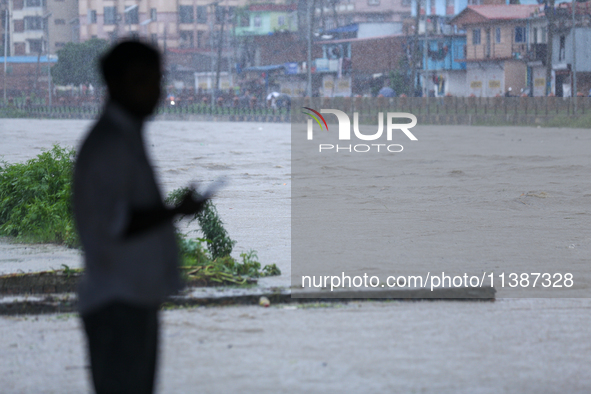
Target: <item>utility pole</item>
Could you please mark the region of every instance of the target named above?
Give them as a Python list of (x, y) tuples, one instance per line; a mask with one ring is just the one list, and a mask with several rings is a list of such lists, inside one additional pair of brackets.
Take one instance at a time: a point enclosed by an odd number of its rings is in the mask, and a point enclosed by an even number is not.
[(547, 43), (546, 66), (546, 97), (551, 93), (552, 64), (552, 60), (553, 44), (555, 11), (554, 7), (555, 3), (555, 0), (546, 0), (546, 5), (545, 9), (547, 20)]
[(414, 37), (412, 53), (411, 76), (411, 82), (409, 88), (409, 97), (414, 97), (416, 79), (417, 77), (417, 69), (419, 46), (418, 37), (419, 39), (420, 4), (420, 0), (416, 0), (416, 15), (415, 22)]
[(4, 76), (3, 85), (4, 99), (5, 105), (7, 102), (7, 89), (6, 85), (7, 75), (7, 62), (8, 36), (9, 14), (9, 5), (8, 0), (5, 0), (4, 4), (6, 5), (5, 12), (5, 23), (4, 46)]
[(573, 114), (577, 114), (577, 87), (576, 64), (576, 34), (575, 23), (576, 25), (575, 16), (575, 11), (576, 1), (572, 0), (571, 6), (572, 8), (572, 32), (573, 36), (572, 39), (573, 43), (572, 47), (573, 53), (572, 67), (573, 87), (573, 93), (574, 101)]
[[(224, 32), (225, 20), (225, 7), (222, 6), (221, 9), (222, 9), (221, 14), (222, 18), (221, 23), (220, 35), (218, 43), (217, 66), (215, 84), (215, 88), (219, 90), (219, 83), (221, 70), (222, 56), (222, 50), (224, 37), (223, 36)], [(217, 18), (217, 13), (216, 16)]]
[(49, 19), (52, 15), (52, 12), (50, 12), (42, 17), (44, 22), (47, 29), (47, 48), (46, 52), (47, 62), (48, 87), (48, 103), (51, 108), (52, 105), (52, 100), (51, 77), (51, 71), (50, 54), (50, 50)]
[(306, 7), (307, 16), (307, 65), (306, 69), (307, 73), (307, 96), (312, 98), (312, 77), (311, 73), (312, 61), (312, 31), (311, 4), (312, 0), (307, 0), (307, 9)]
[(213, 111), (214, 105), (214, 95), (213, 76), (215, 72), (214, 70), (213, 47), (214, 49), (214, 37), (213, 39), (215, 16), (215, 7), (219, 3), (215, 2), (209, 4), (211, 10), (213, 10), (209, 19), (210, 25), (210, 38), (209, 36), (210, 42), (210, 71), (211, 69), (210, 75), (207, 80), (211, 82), (211, 101), (210, 105)]

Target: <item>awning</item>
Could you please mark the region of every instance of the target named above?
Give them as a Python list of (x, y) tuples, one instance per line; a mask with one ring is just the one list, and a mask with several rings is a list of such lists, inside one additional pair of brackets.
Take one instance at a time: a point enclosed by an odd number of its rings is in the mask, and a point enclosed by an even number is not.
[(279, 65), (275, 65), (257, 66), (244, 68), (242, 71), (258, 71), (262, 72), (269, 71), (277, 70), (285, 67), (284, 63)]

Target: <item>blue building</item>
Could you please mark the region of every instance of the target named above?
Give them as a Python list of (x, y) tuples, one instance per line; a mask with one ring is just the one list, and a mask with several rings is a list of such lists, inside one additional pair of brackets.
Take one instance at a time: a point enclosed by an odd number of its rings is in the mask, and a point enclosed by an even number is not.
[(430, 95), (441, 96), (448, 94), (455, 96), (461, 96), (465, 94), (466, 76), (465, 50), (466, 42), (466, 36), (462, 34), (455, 34), (445, 35), (441, 34), (436, 36), (428, 36), (427, 42), (429, 46), (425, 45), (425, 36), (420, 37), (419, 47), (422, 52), (422, 68), (419, 74), (424, 94), (428, 91)]

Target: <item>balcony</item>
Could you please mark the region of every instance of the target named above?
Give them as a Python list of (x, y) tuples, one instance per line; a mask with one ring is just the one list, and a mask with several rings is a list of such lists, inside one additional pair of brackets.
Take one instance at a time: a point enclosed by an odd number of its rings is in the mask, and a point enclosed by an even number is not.
[(522, 60), (526, 60), (527, 56), (527, 44), (523, 43), (519, 43), (517, 44), (513, 44), (511, 48), (511, 57), (514, 59)]
[(547, 44), (531, 44), (527, 53), (526, 59), (528, 62), (532, 62), (541, 61), (544, 66), (546, 61), (547, 55)]

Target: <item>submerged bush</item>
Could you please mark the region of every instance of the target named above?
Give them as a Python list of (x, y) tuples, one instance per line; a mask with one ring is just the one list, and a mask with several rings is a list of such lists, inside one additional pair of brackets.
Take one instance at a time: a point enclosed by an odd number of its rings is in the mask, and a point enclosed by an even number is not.
[[(202, 211), (192, 217), (191, 222), (197, 219), (205, 238), (188, 239), (186, 235), (177, 233), (182, 261), (182, 265), (187, 269), (189, 278), (196, 275), (210, 275), (215, 272), (222, 274), (217, 279), (237, 283), (242, 282), (239, 277), (262, 277), (282, 274), (276, 264), (266, 265), (262, 268), (255, 250), (240, 254), (241, 262), (230, 256), (236, 241), (232, 240), (223, 226), (223, 223), (214, 204), (210, 200), (205, 205)], [(182, 198), (189, 190), (188, 188), (180, 188), (171, 192), (165, 202), (175, 205), (181, 202)], [(191, 267), (202, 267), (199, 269), (191, 269)], [(231, 279), (227, 275), (235, 276)], [(197, 192), (195, 197), (199, 197)], [(207, 249), (202, 244), (206, 244)]]
[(54, 145), (53, 148), (24, 163), (9, 164), (4, 161), (0, 162), (0, 235), (11, 236), (27, 242), (54, 242), (73, 247), (80, 244), (74, 227), (73, 216), (71, 208), (71, 188), (74, 157), (75, 153), (73, 149)]
[[(74, 224), (72, 208), (72, 183), (75, 152), (72, 148), (63, 148), (56, 144), (51, 149), (24, 163), (9, 164), (0, 160), (0, 235), (11, 236), (25, 242), (48, 242), (62, 244), (71, 247), (79, 247), (80, 243)], [(255, 251), (241, 254), (241, 263), (230, 256), (236, 242), (230, 238), (224, 227), (214, 204), (209, 200), (203, 210), (191, 219), (199, 222), (204, 238), (191, 239), (177, 232), (177, 239), (183, 266), (189, 279), (204, 279), (208, 282), (233, 283), (245, 283), (244, 277), (257, 277), (281, 274), (275, 264), (267, 265), (262, 270)], [(174, 190), (165, 201), (171, 204), (177, 204), (188, 189)]]

